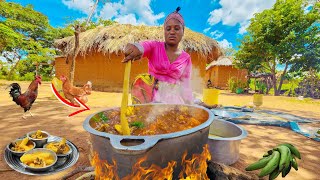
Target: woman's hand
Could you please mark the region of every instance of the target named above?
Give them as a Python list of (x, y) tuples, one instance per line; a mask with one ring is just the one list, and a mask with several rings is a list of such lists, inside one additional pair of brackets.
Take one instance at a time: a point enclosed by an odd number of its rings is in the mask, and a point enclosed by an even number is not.
[(135, 45), (128, 43), (125, 48), (124, 52), (125, 58), (121, 61), (124, 63), (125, 63), (131, 60), (133, 61), (136, 60), (141, 59), (141, 58), (143, 54), (142, 53)]

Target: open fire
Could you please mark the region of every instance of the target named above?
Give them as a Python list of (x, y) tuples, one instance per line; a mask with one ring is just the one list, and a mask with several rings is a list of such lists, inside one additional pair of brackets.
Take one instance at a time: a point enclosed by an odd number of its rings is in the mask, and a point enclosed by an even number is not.
[[(211, 159), (211, 157), (207, 143), (203, 148), (203, 152), (200, 154), (193, 154), (191, 159), (186, 159), (187, 155), (187, 152), (184, 152), (182, 159), (181, 166), (182, 164), (182, 169), (179, 175), (179, 180), (209, 180), (206, 173), (207, 169), (207, 161)], [(178, 162), (172, 161), (168, 163), (167, 167), (163, 168), (154, 164), (149, 167), (142, 166), (143, 162), (147, 160), (147, 156), (144, 156), (137, 161), (132, 168), (132, 172), (128, 175), (120, 180), (142, 180), (148, 179), (153, 180), (173, 180), (173, 174), (174, 168)], [(120, 178), (117, 173), (117, 163), (114, 159), (111, 164), (104, 160), (100, 160), (97, 152), (95, 152), (91, 161), (92, 166), (95, 168), (95, 180), (119, 180)]]

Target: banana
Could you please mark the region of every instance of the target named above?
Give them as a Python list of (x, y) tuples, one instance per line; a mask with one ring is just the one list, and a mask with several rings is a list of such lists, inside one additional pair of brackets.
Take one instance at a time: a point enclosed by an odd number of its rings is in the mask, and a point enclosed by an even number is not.
[(292, 156), (291, 163), (293, 168), (297, 171), (298, 169), (298, 165), (296, 160), (294, 156)]
[(281, 146), (283, 145), (288, 147), (293, 155), (294, 155), (298, 158), (301, 159), (301, 155), (297, 148), (291, 144), (289, 143), (285, 143), (278, 145)]
[(274, 150), (270, 150), (264, 154), (263, 157), (267, 157), (271, 155), (273, 151)]
[(281, 172), (282, 171), (278, 171), (277, 167), (269, 176), (269, 180), (273, 180), (277, 178), (275, 177), (279, 177), (278, 176)]
[(290, 149), (289, 150), (289, 151), (286, 161), (284, 169), (288, 169), (290, 165), (290, 169), (292, 165), (291, 163), (292, 157)]
[(271, 154), (271, 158), (264, 168), (262, 169), (258, 176), (261, 177), (265, 176), (271, 173), (272, 172), (278, 167), (280, 159), (280, 153), (277, 151), (273, 151), (272, 156)]
[(286, 146), (284, 146), (280, 145), (282, 146), (278, 146), (274, 149), (279, 151), (281, 156), (280, 157), (279, 167), (279, 171), (281, 171), (285, 168), (289, 166), (291, 160), (291, 156), (290, 149)]
[[(291, 162), (290, 162), (288, 167), (285, 167), (282, 171), (282, 177), (284, 177), (290, 172), (291, 168)], [(290, 156), (290, 158), (291, 158), (291, 157)]]
[(272, 156), (267, 156), (269, 157), (265, 157), (254, 163), (248, 166), (245, 170), (247, 171), (251, 171), (263, 168), (268, 163)]

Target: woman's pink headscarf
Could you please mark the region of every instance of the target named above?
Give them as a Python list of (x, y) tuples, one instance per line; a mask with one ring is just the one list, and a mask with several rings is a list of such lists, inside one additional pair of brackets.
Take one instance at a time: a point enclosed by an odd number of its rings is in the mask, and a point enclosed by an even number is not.
[(171, 19), (175, 19), (179, 21), (182, 25), (183, 27), (185, 26), (183, 17), (182, 16), (178, 11), (182, 8), (178, 7), (177, 8), (175, 11), (168, 15), (166, 19), (164, 24), (168, 23), (166, 22), (169, 21)]

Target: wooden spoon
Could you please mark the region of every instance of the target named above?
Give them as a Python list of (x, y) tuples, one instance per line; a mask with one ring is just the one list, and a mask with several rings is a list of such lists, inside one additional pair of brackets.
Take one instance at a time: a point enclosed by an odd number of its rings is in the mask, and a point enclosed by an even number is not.
[(125, 135), (130, 135), (130, 130), (127, 118), (126, 117), (126, 112), (128, 104), (129, 85), (130, 74), (131, 68), (131, 60), (126, 63), (124, 75), (123, 91), (121, 107), (120, 121), (122, 129), (122, 134)]

